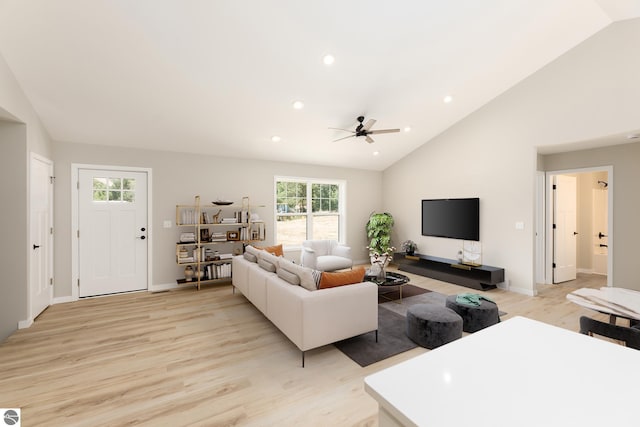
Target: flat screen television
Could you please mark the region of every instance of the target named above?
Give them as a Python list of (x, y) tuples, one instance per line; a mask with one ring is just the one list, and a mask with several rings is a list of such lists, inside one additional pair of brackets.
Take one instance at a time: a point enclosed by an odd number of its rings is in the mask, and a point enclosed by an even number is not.
[(479, 198), (459, 198), (457, 199), (432, 199), (422, 200), (422, 235), (475, 241), (479, 241)]

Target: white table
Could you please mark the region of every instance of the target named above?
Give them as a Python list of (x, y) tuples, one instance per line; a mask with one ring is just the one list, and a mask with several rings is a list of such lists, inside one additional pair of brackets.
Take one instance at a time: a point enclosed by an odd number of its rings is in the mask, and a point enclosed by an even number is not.
[(599, 289), (587, 288), (578, 289), (568, 294), (566, 298), (572, 302), (587, 308), (601, 312), (610, 315), (610, 323), (615, 324), (616, 317), (623, 317), (629, 319), (640, 320), (640, 292), (623, 288), (607, 287), (603, 287)]
[(379, 426), (447, 426), (490, 427), (611, 426), (640, 426), (637, 392), (640, 381), (640, 351), (522, 317), (515, 317), (508, 320), (371, 375), (365, 378), (365, 390), (379, 402)]

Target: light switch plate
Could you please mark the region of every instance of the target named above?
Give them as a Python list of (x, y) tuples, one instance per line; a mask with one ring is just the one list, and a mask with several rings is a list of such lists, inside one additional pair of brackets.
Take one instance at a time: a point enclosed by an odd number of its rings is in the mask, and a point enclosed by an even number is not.
[(171, 228), (172, 226), (172, 221), (170, 220), (164, 220), (163, 224), (163, 228)]
[(519, 221), (515, 223), (515, 228), (518, 230), (524, 230), (525, 226), (524, 227), (524, 222)]

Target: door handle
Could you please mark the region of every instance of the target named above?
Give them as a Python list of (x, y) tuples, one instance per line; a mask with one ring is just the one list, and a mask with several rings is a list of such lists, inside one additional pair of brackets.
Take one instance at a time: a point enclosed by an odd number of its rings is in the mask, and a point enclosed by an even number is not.
[(41, 247), (40, 246), (40, 245), (33, 244), (33, 248), (34, 250)]
[(577, 235), (580, 234), (574, 231), (573, 234), (573, 235)]

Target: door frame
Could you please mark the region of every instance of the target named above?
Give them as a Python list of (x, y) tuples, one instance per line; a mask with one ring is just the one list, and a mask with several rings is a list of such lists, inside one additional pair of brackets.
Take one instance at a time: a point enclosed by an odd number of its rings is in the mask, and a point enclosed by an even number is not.
[(553, 284), (553, 213), (554, 209), (553, 194), (553, 177), (557, 175), (589, 173), (603, 171), (608, 173), (609, 190), (607, 195), (608, 197), (608, 246), (607, 273), (607, 286), (612, 287), (614, 282), (613, 277), (614, 273), (613, 268), (614, 247), (613, 218), (613, 193), (614, 185), (613, 165), (599, 166), (561, 170), (545, 171), (546, 190), (544, 195), (546, 206), (545, 242), (546, 251), (544, 263), (545, 271), (545, 284)]
[(79, 190), (78, 186), (80, 169), (106, 170), (130, 172), (138, 172), (147, 174), (147, 259), (147, 278), (146, 289), (150, 290), (152, 287), (153, 244), (152, 207), (152, 169), (141, 167), (131, 167), (107, 165), (83, 164), (71, 164), (71, 215), (72, 219), (71, 232), (71, 256), (72, 272), (71, 276), (72, 300), (75, 301), (79, 300), (79, 250), (78, 239), (79, 197)]
[[(51, 180), (55, 179), (54, 174), (54, 164), (52, 160), (34, 152), (30, 152), (29, 163), (29, 194), (28, 205), (29, 218), (28, 245), (29, 253), (28, 258), (29, 262), (28, 277), (28, 289), (27, 296), (28, 318), (27, 322), (31, 325), (35, 319), (33, 307), (31, 283), (31, 246), (34, 236), (31, 235), (32, 226), (31, 209), (31, 188), (33, 177), (31, 169), (32, 163), (35, 160), (45, 163), (49, 167), (50, 177)], [(49, 224), (52, 231), (48, 234), (47, 245), (47, 275), (52, 281), (54, 276), (54, 264), (53, 260), (54, 246), (54, 236), (53, 232), (54, 222), (54, 192), (53, 185), (48, 185), (49, 199)], [(53, 283), (49, 283), (49, 305), (53, 305)]]

